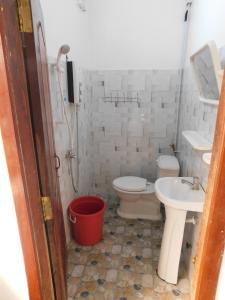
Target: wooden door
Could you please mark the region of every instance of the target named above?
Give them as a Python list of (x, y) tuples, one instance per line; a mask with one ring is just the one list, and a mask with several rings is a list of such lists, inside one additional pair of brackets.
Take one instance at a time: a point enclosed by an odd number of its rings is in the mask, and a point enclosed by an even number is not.
[[(23, 250), (30, 297), (33, 300), (50, 300), (57, 299), (62, 300), (66, 299), (66, 281), (65, 277), (66, 267), (65, 236), (58, 182), (55, 163), (55, 152), (51, 111), (48, 80), (48, 73), (43, 23), (39, 1), (19, 0), (0, 0), (0, 94), (1, 98), (0, 119), (1, 133), (3, 137), (14, 198)], [(41, 196), (48, 196), (51, 200), (53, 211), (53, 219), (44, 223), (41, 201)], [(26, 20), (20, 19), (21, 28), (19, 30), (18, 7), (20, 12), (25, 13), (24, 17), (31, 20), (31, 24)]]
[(195, 270), (193, 282), (192, 298), (198, 300), (213, 300), (216, 296), (217, 285), (225, 244), (225, 218), (224, 214), (225, 210), (225, 72), (224, 75), (218, 111), (215, 132), (210, 170), (205, 200), (205, 205), (201, 223), (201, 231), (198, 246), (198, 250), (195, 263)]
[(21, 36), (19, 30), (17, 14), (17, 6), (15, 0), (0, 0), (0, 104), (0, 133), (2, 137), (11, 186), (17, 218), (25, 265), (30, 299), (35, 300), (51, 300), (55, 299), (47, 241), (42, 209), (38, 174), (31, 122), (26, 76), (23, 55)]
[(53, 211), (53, 219), (46, 222), (46, 229), (50, 253), (54, 287), (56, 294), (56, 299), (66, 299), (66, 245), (64, 225), (61, 201), (60, 196), (56, 164), (57, 164), (56, 157), (53, 130), (53, 124), (51, 108), (47, 58), (44, 30), (41, 7), (38, 0), (30, 0), (30, 6), (32, 17), (32, 32), (23, 33), (24, 57), (26, 69), (29, 94), (31, 115), (33, 128), (34, 139), (38, 164), (39, 178), (41, 193), (43, 197), (50, 197)]

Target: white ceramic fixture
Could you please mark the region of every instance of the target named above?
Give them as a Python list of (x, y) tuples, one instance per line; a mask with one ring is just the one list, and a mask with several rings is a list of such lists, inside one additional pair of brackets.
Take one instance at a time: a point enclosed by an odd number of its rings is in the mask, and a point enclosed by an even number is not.
[[(148, 181), (144, 178), (132, 176), (123, 176), (115, 179), (112, 184), (120, 200), (120, 205), (117, 210), (118, 215), (125, 218), (137, 219), (138, 218), (153, 220), (157, 220), (161, 219), (160, 208), (160, 203), (155, 194), (155, 190), (154, 183)], [(157, 173), (157, 178), (167, 176), (179, 176), (179, 164), (177, 159), (175, 156), (163, 155), (157, 159), (157, 164), (158, 168)]]
[(188, 131), (183, 131), (182, 133), (185, 138), (191, 145), (193, 149), (201, 151), (208, 151), (212, 149), (212, 145), (200, 132), (187, 130)]
[(157, 220), (161, 220), (160, 209), (160, 203), (156, 197), (155, 192), (154, 184), (150, 182), (143, 178), (132, 176), (127, 176), (123, 177), (116, 178), (113, 182), (113, 187), (117, 193), (120, 199), (120, 205), (117, 211), (118, 215), (124, 218), (135, 219), (140, 218), (144, 219)]
[(202, 157), (203, 160), (206, 164), (210, 165), (211, 161), (212, 153), (204, 153)]
[[(165, 177), (157, 180), (155, 184), (156, 195), (161, 202), (165, 205), (166, 219), (160, 253), (160, 256), (158, 268), (158, 275), (164, 280), (175, 285), (177, 283), (179, 266), (182, 244), (187, 211), (201, 212), (203, 211), (204, 199), (205, 194), (200, 185), (198, 190), (193, 190), (192, 187), (193, 177)], [(182, 183), (183, 180), (190, 182), (191, 183)]]

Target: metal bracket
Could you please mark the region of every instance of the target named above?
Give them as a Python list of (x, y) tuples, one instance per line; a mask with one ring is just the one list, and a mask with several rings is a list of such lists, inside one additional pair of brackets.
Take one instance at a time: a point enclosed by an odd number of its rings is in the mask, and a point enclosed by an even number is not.
[(49, 221), (53, 219), (53, 213), (52, 208), (51, 201), (50, 197), (46, 196), (42, 197), (41, 198), (42, 205), (44, 218), (45, 221)]
[(197, 255), (195, 255), (192, 259), (192, 262), (195, 266), (197, 259)]
[(33, 32), (32, 17), (30, 2), (29, 0), (17, 0), (17, 7), (19, 23), (20, 32), (25, 32), (29, 33)]

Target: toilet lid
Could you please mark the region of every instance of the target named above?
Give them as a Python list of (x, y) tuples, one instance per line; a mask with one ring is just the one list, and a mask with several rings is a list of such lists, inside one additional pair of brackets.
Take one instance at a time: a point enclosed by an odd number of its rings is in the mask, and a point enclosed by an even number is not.
[(169, 155), (162, 155), (158, 157), (157, 162), (158, 166), (160, 169), (169, 170), (179, 170), (179, 164), (178, 160), (175, 156)]
[(138, 192), (143, 191), (146, 189), (147, 180), (143, 178), (131, 176), (124, 176), (126, 177), (122, 177), (118, 178), (113, 181), (113, 185), (119, 189), (126, 191), (134, 192)]

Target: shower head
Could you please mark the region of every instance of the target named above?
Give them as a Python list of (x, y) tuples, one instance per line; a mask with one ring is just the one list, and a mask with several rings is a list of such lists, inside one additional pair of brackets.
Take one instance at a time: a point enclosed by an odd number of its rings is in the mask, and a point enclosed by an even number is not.
[(70, 46), (66, 44), (65, 44), (61, 46), (59, 50), (59, 53), (62, 54), (67, 54), (70, 50)]
[(64, 55), (68, 54), (70, 50), (70, 46), (66, 44), (62, 45), (59, 49), (57, 59), (57, 64), (56, 62), (57, 68), (59, 68), (59, 64), (61, 56)]

